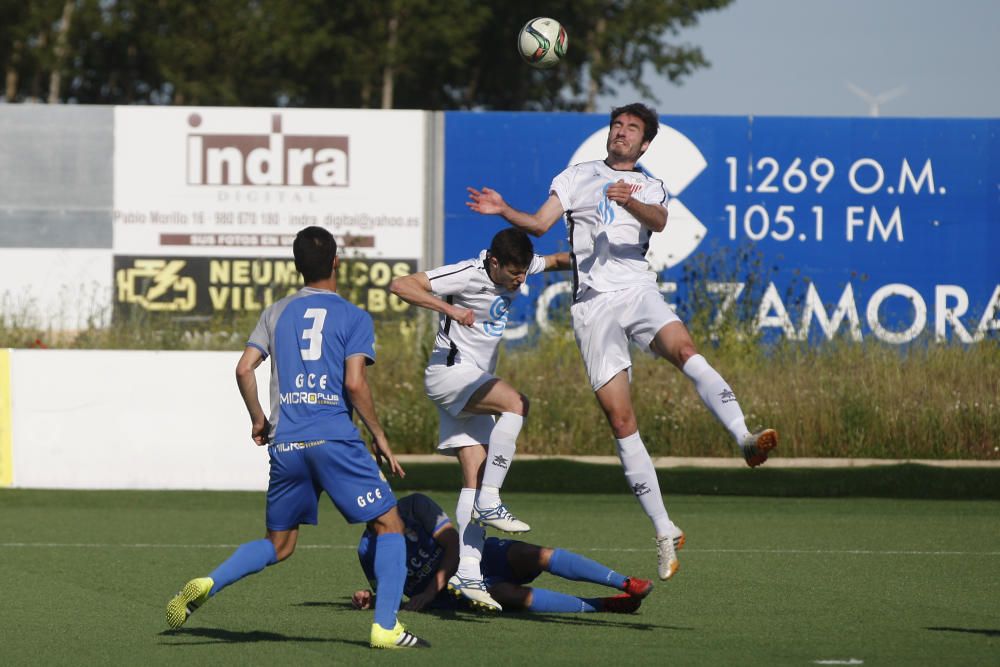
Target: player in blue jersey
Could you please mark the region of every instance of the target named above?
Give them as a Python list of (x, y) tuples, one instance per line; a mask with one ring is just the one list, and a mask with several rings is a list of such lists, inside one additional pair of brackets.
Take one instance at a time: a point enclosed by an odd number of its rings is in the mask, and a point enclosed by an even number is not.
[[(544, 547), (519, 541), (490, 538), (485, 543), (482, 564), (483, 572), (490, 594), (508, 610), (544, 613), (587, 612), (633, 613), (654, 587), (649, 580), (626, 577), (595, 561), (563, 549)], [(458, 533), (447, 514), (430, 497), (417, 493), (402, 497), (397, 505), (405, 525), (408, 570), (403, 593), (410, 598), (403, 608), (414, 611), (436, 608), (455, 608), (455, 599), (445, 593), (445, 584), (458, 567)], [(623, 591), (614, 596), (586, 598), (529, 586), (543, 571), (565, 579), (588, 582)], [(378, 578), (373, 566), (380, 546), (370, 525), (362, 535), (358, 547), (359, 561), (373, 588), (378, 587)], [(352, 595), (352, 604), (359, 609), (368, 609), (377, 598), (370, 590), (359, 590)]]
[[(264, 310), (236, 367), (237, 384), (251, 418), (251, 437), (258, 446), (268, 445), (270, 469), (266, 511), (266, 538), (243, 544), (208, 576), (190, 580), (167, 605), (167, 623), (172, 628), (180, 627), (191, 613), (226, 586), (291, 556), (296, 546), (299, 524), (316, 524), (319, 494), (324, 490), (349, 523), (366, 523), (375, 536), (379, 555), (372, 565), (380, 583), (369, 645), (376, 648), (410, 648), (430, 645), (406, 631), (396, 618), (406, 575), (404, 527), (393, 494), (378, 468), (385, 461), (393, 474), (404, 475), (379, 424), (365, 370), (375, 359), (373, 322), (368, 314), (336, 294), (337, 243), (327, 230), (309, 226), (298, 233), (292, 246), (296, 268), (302, 275), (306, 286)], [(271, 358), (270, 421), (265, 416), (258, 398), (255, 370), (267, 356)], [(356, 412), (371, 434), (375, 459), (369, 454), (351, 417)]]
[(459, 565), (447, 586), (457, 594), (468, 598), (476, 607), (486, 611), (500, 611), (503, 607), (488, 594), (480, 568), (485, 534), (481, 526), (489, 526), (505, 532), (518, 533), (529, 531), (531, 526), (515, 517), (501, 500), (500, 491), (515, 457), (516, 441), (528, 414), (529, 400), (508, 383), (495, 376), (500, 342), (506, 327), (509, 309), (528, 274), (570, 267), (568, 253), (536, 256), (531, 239), (521, 230), (505, 229), (494, 236), (489, 247), (474, 258), (394, 279), (390, 291), (408, 303), (439, 313), (439, 325), (434, 347), (424, 373), (424, 389), (439, 411), (439, 453), (456, 456), (462, 469), (463, 484), (455, 510), (461, 539)]

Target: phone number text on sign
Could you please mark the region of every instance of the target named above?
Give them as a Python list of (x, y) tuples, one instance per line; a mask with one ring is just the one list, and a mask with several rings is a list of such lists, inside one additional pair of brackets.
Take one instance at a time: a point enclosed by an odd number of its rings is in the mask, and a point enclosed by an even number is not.
[[(906, 158), (902, 158), (897, 166), (887, 166), (870, 157), (857, 158), (844, 169), (838, 170), (834, 161), (826, 157), (817, 157), (807, 160), (797, 157), (784, 164), (770, 155), (744, 161), (734, 156), (726, 156), (728, 192), (768, 195), (795, 195), (799, 198), (822, 194), (839, 178), (843, 178), (853, 194), (863, 196), (893, 196), (946, 195), (946, 188), (935, 183), (932, 160), (926, 159), (918, 170)], [(901, 243), (905, 240), (903, 214), (900, 205), (873, 205), (862, 202), (857, 205), (840, 206), (835, 209), (820, 204), (804, 205), (755, 203), (747, 205), (724, 204), (729, 241), (746, 238), (752, 241), (767, 239), (775, 241), (823, 241), (832, 231), (845, 241)]]

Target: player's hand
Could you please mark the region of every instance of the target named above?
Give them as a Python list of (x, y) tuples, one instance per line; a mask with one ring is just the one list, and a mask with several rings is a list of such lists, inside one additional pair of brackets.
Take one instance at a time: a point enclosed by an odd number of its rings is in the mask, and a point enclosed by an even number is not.
[(401, 478), (405, 478), (405, 472), (393, 453), (384, 434), (372, 437), (372, 448), (376, 461), (377, 465), (381, 468), (384, 463), (388, 464), (390, 473)]
[(483, 187), (481, 191), (471, 187), (466, 187), (469, 194), (469, 201), (465, 202), (469, 208), (478, 213), (485, 214), (501, 214), (506, 207), (506, 203), (502, 197), (498, 192), (487, 187)]
[(469, 309), (457, 307), (452, 307), (452, 313), (448, 316), (458, 323), (465, 326), (470, 327), (475, 324), (475, 315), (473, 311)]
[(632, 186), (624, 181), (620, 180), (608, 186), (606, 193), (608, 199), (615, 202), (624, 207), (632, 197)]
[(266, 418), (259, 421), (252, 421), (251, 437), (255, 444), (259, 446), (263, 446), (268, 444), (269, 440), (270, 425)]
[(418, 612), (428, 605), (435, 595), (426, 590), (410, 598), (406, 603), (401, 606), (402, 610)]
[(373, 604), (374, 596), (370, 590), (358, 590), (352, 595), (351, 602), (354, 609), (362, 610), (366, 610), (371, 608)]

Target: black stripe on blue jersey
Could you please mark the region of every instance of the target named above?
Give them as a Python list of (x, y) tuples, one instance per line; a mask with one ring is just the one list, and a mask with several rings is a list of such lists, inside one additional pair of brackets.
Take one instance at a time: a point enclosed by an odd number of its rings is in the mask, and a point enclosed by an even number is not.
[(565, 213), (566, 220), (569, 224), (569, 234), (570, 256), (572, 275), (573, 302), (576, 302), (578, 298), (579, 280), (577, 261), (573, 245), (574, 241), (574, 235), (575, 221), (572, 216), (573, 211), (568, 209)]

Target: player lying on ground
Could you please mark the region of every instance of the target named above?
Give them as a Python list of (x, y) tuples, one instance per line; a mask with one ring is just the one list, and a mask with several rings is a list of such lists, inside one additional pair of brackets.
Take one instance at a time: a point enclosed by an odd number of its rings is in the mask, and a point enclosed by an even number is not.
[[(392, 474), (403, 474), (378, 421), (365, 367), (375, 361), (374, 330), (370, 315), (336, 294), (337, 244), (327, 229), (308, 227), (299, 232), (292, 246), (296, 268), (303, 276), (305, 287), (264, 310), (235, 369), (237, 383), (251, 419), (251, 438), (259, 446), (269, 445), (270, 470), (266, 509), (266, 538), (244, 544), (207, 576), (190, 580), (167, 605), (166, 618), (170, 628), (179, 628), (195, 610), (228, 585), (293, 555), (300, 524), (317, 524), (318, 497), (324, 490), (349, 523), (367, 523), (377, 536), (379, 558), (373, 565), (381, 583), (369, 640), (372, 648), (410, 648), (430, 645), (406, 631), (396, 618), (406, 573), (404, 528), (391, 490), (377, 464), (386, 461)], [(267, 356), (271, 357), (271, 417), (268, 421), (259, 402), (255, 370)], [(352, 419), (354, 410), (371, 433), (375, 460), (369, 453)]]
[[(483, 552), (482, 571), (490, 594), (508, 610), (536, 612), (594, 612), (633, 613), (654, 587), (649, 580), (626, 577), (597, 562), (570, 551), (539, 546), (518, 541), (488, 538)], [(446, 582), (456, 569), (458, 558), (458, 534), (447, 514), (430, 497), (417, 493), (398, 499), (398, 509), (405, 525), (408, 571), (403, 593), (410, 598), (402, 609), (416, 611), (433, 608), (455, 608), (457, 601), (445, 592)], [(527, 585), (535, 580), (543, 571), (568, 580), (590, 582), (624, 592), (608, 597), (584, 598)], [(360, 563), (373, 588), (377, 589), (377, 577), (373, 566), (378, 546), (370, 526), (362, 535), (358, 548)], [(371, 590), (360, 590), (353, 593), (352, 604), (359, 609), (370, 609), (375, 597)]]
[(667, 224), (667, 193), (663, 184), (636, 165), (658, 132), (658, 117), (653, 110), (637, 102), (611, 111), (605, 159), (572, 165), (553, 178), (547, 199), (533, 215), (510, 207), (496, 190), (468, 188), (470, 209), (481, 214), (497, 214), (516, 227), (540, 237), (565, 215), (572, 255), (574, 302), (570, 310), (574, 332), (594, 393), (614, 435), (625, 475), (636, 497), (654, 525), (660, 579), (670, 578), (679, 568), (676, 551), (684, 543), (684, 534), (667, 515), (654, 466), (639, 432), (630, 393), (631, 367), (630, 342), (670, 362), (692, 380), (705, 405), (734, 438), (748, 465), (754, 467), (763, 463), (777, 443), (777, 433), (770, 428), (751, 434), (735, 394), (723, 378), (696, 349), (688, 331), (657, 289), (657, 276), (646, 258), (651, 234), (661, 232)]
[(481, 251), (479, 257), (394, 279), (390, 290), (408, 303), (440, 313), (439, 328), (424, 377), (425, 391), (439, 411), (439, 453), (457, 456), (464, 478), (455, 511), (460, 539), (460, 556), (457, 571), (448, 583), (450, 589), (481, 607), (499, 612), (502, 606), (487, 592), (480, 566), (485, 534), (480, 526), (489, 526), (508, 533), (527, 532), (531, 526), (513, 516), (499, 495), (515, 455), (516, 441), (528, 412), (528, 399), (508, 383), (495, 376), (499, 346), (507, 322), (508, 311), (527, 275), (569, 267), (568, 253), (535, 256), (531, 239), (521, 230), (505, 229), (494, 236), (489, 249)]

